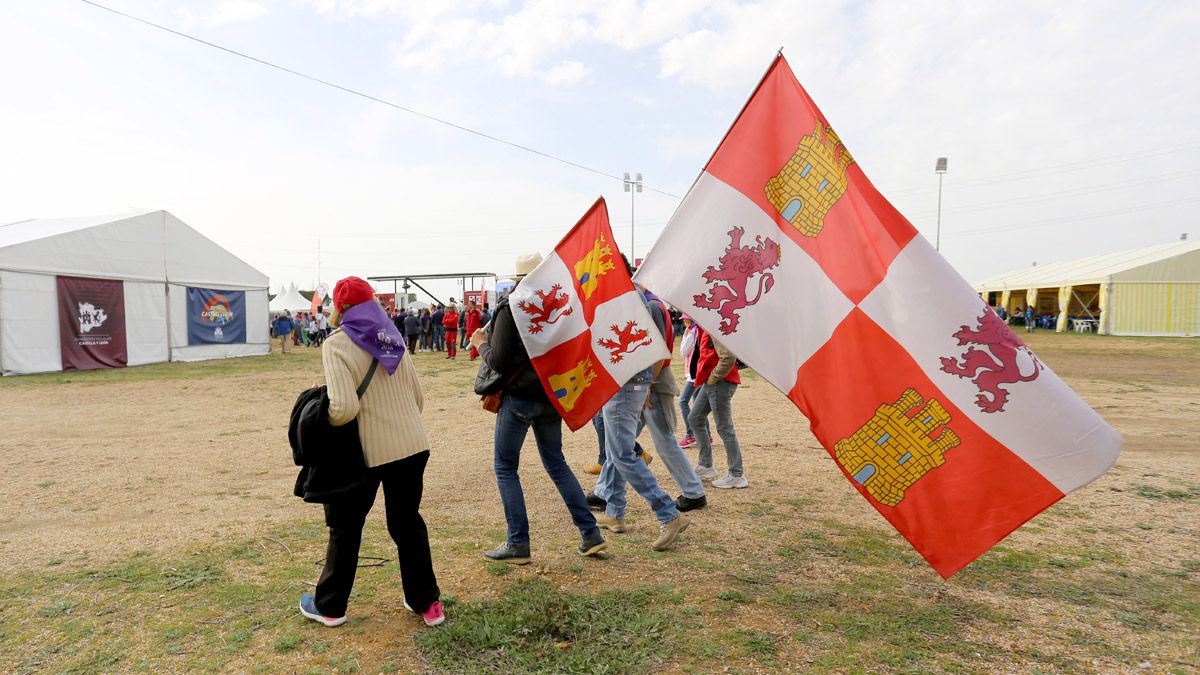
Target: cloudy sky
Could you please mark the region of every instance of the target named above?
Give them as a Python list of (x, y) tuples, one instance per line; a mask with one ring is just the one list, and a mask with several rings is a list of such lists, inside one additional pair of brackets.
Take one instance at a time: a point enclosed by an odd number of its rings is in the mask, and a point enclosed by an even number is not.
[(655, 239), (779, 47), (867, 175), (931, 241), (935, 236), (938, 196), (935, 158), (949, 157), (942, 207), (941, 251), (970, 280), (1029, 265), (1200, 236), (1200, 47), (1200, 5), (1194, 2), (1024, 1), (584, 1), (506, 2), (502, 0), (96, 0), (102, 4), (211, 42), (592, 169), (585, 170), (300, 78), (72, 0), (0, 2), (0, 221), (166, 209), (271, 276), (271, 282), (314, 286), (320, 249), (321, 277), (473, 271), (508, 273), (518, 252), (549, 249), (599, 195), (606, 197), (619, 245), (629, 251), (631, 203), (615, 174), (642, 172), (647, 190), (636, 196), (635, 254), (640, 258)]

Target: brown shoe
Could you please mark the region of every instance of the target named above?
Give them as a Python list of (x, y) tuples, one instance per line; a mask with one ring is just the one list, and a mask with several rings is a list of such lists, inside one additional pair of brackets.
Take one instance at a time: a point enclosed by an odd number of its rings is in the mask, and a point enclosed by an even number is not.
[(598, 463), (586, 467), (583, 469), (585, 473), (592, 475), (599, 475), (602, 471), (602, 465)]
[(677, 537), (690, 526), (691, 522), (686, 516), (680, 514), (678, 517), (660, 526), (660, 534), (653, 545), (653, 550), (658, 551), (664, 551), (669, 549)]
[(643, 452), (640, 456), (644, 463), (648, 466), (653, 462), (654, 456), (647, 450), (643, 450)]
[(622, 533), (626, 531), (626, 528), (623, 517), (614, 517), (610, 516), (606, 513), (599, 513), (596, 517), (599, 527), (610, 530), (615, 533)]

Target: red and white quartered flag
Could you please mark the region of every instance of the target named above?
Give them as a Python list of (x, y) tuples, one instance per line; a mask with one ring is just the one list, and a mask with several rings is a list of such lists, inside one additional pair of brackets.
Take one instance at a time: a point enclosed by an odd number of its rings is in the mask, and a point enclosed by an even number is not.
[(537, 267), (523, 279), (508, 297), (515, 323), (546, 393), (572, 431), (582, 428), (630, 378), (670, 354), (631, 280), (613, 238), (605, 202), (601, 197)]
[(812, 431), (860, 493), (945, 577), (951, 576), (1028, 520), (1070, 492), (1095, 480), (1115, 462), (1123, 439), (1029, 350), (914, 228), (875, 188), (779, 55), (657, 241), (636, 276), (639, 283), (686, 312), (782, 392), (809, 418)]

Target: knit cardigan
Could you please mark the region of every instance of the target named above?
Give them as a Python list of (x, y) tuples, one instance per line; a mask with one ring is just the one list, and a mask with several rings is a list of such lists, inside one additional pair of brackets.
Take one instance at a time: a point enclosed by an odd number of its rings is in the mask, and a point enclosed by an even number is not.
[(389, 375), (385, 369), (379, 367), (360, 402), (355, 392), (369, 369), (373, 357), (356, 345), (344, 332), (336, 331), (322, 345), (322, 357), (330, 401), (329, 420), (333, 426), (342, 426), (356, 417), (366, 466), (373, 467), (402, 459), (429, 449), (430, 445), (421, 415), (424, 401), (423, 394), (411, 357), (406, 354), (393, 374)]

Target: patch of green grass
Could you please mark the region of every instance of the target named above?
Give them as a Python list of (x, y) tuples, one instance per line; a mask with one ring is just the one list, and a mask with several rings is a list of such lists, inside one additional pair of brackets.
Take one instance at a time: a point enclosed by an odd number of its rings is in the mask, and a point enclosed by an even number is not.
[(450, 621), (436, 631), (425, 631), (417, 636), (417, 646), (436, 668), (450, 672), (554, 673), (569, 672), (638, 672), (650, 670), (653, 663), (671, 657), (680, 628), (666, 588), (647, 588), (612, 590), (591, 594), (560, 591), (544, 580), (520, 581), (495, 600), (462, 603)]
[(290, 633), (281, 636), (274, 641), (272, 645), (272, 650), (277, 653), (284, 653), (292, 651), (296, 649), (303, 643), (304, 639), (302, 636), (294, 633)]
[(500, 577), (505, 576), (514, 571), (515, 567), (510, 564), (502, 562), (493, 562), (485, 564), (485, 568), (488, 573), (494, 576)]
[(1140, 485), (1132, 487), (1131, 491), (1138, 496), (1147, 499), (1159, 501), (1191, 501), (1200, 498), (1200, 485), (1191, 485), (1181, 489), (1165, 489), (1149, 485)]
[(738, 590), (725, 589), (717, 592), (716, 597), (720, 600), (727, 602), (739, 604), (743, 604), (752, 602), (752, 597), (748, 594)]

